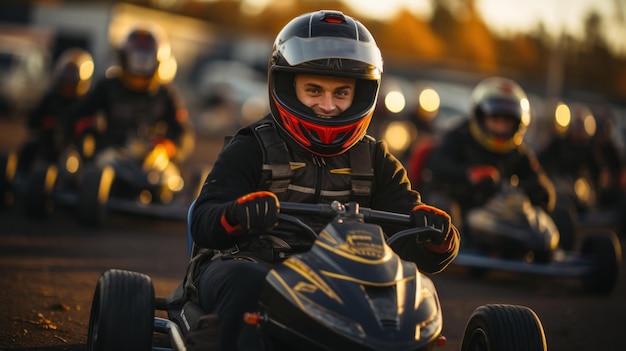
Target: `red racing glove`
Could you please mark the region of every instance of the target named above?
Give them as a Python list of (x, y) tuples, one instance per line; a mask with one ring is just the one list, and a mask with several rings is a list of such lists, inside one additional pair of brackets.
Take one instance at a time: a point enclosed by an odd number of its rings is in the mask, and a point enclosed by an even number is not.
[(452, 245), (452, 241), (453, 237), (450, 233), (450, 229), (452, 224), (450, 215), (446, 212), (438, 208), (423, 204), (421, 204), (414, 207), (410, 215), (412, 222), (415, 226), (425, 227), (428, 226), (440, 229), (442, 235), (430, 237), (426, 244), (427, 248), (432, 251), (439, 252), (448, 252)]
[(500, 173), (496, 167), (489, 165), (478, 165), (480, 166), (475, 166), (468, 169), (467, 173), (469, 181), (473, 184), (477, 184), (486, 181), (490, 181), (493, 183), (499, 182), (500, 178)]
[(177, 151), (177, 147), (175, 143), (171, 140), (164, 137), (158, 137), (153, 140), (153, 149), (159, 146), (163, 147), (167, 154), (170, 159), (176, 155)]
[(267, 191), (260, 191), (247, 194), (239, 198), (231, 203), (222, 215), (221, 220), (222, 225), (230, 235), (240, 235), (258, 231), (264, 231), (270, 229), (276, 225), (277, 221), (277, 215), (280, 208), (280, 204), (278, 199), (274, 193)]

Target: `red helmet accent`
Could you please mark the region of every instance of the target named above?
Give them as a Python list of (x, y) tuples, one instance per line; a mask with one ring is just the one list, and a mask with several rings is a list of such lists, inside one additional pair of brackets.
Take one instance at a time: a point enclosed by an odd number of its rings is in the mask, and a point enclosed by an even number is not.
[[(348, 149), (358, 142), (365, 134), (370, 123), (373, 114), (373, 110), (365, 117), (350, 124), (333, 126), (314, 123), (300, 118), (284, 109), (280, 104), (276, 103), (276, 107), (279, 113), (283, 128), (304, 148), (313, 153), (323, 156), (331, 156), (339, 154)], [(318, 144), (332, 146), (339, 141), (341, 142), (339, 151), (331, 154), (321, 152), (313, 145), (312, 140), (316, 140)]]

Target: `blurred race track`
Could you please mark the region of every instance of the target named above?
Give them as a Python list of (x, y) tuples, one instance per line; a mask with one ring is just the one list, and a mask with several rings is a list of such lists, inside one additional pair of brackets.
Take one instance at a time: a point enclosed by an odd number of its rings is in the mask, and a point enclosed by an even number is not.
[[(166, 297), (174, 289), (184, 274), (186, 263), (186, 226), (184, 222), (167, 221), (114, 213), (101, 229), (87, 228), (77, 224), (70, 209), (61, 209), (48, 221), (35, 221), (24, 216), (18, 207), (0, 212), (0, 350), (86, 350), (87, 328), (93, 292), (99, 275), (108, 268), (119, 268), (142, 272), (152, 277), (157, 296)], [(466, 321), (475, 308), (484, 304), (499, 303), (524, 305), (533, 309), (541, 319), (545, 329), (549, 350), (575, 351), (580, 350), (626, 350), (626, 341), (622, 338), (626, 325), (626, 279), (623, 268), (618, 285), (610, 296), (595, 296), (582, 293), (578, 280), (537, 278), (527, 276), (493, 272), (480, 280), (471, 279), (463, 269), (455, 267), (433, 278), (439, 292), (444, 315), (444, 333), (449, 342), (441, 350), (458, 350)], [(21, 139), (19, 130), (0, 123), (0, 151), (4, 152)], [(194, 158), (212, 163), (221, 142), (199, 141)]]

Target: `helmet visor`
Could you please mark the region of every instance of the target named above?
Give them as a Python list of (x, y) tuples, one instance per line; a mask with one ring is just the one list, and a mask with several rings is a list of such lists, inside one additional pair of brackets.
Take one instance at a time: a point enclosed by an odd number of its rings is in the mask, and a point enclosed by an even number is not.
[(156, 70), (158, 61), (155, 52), (151, 50), (135, 50), (128, 53), (127, 61), (128, 69), (131, 73), (139, 75), (152, 75)]
[(524, 111), (519, 101), (511, 99), (505, 98), (491, 98), (483, 101), (480, 105), (485, 115), (500, 116), (505, 116), (510, 117), (514, 119), (520, 120), (524, 113)]
[(309, 38), (293, 37), (280, 44), (280, 50), (285, 60), (292, 66), (296, 66), (303, 63), (323, 59), (346, 59), (361, 62), (374, 67), (380, 72), (382, 72), (383, 64), (380, 51), (374, 42), (364, 42), (348, 38), (330, 37), (319, 37)]

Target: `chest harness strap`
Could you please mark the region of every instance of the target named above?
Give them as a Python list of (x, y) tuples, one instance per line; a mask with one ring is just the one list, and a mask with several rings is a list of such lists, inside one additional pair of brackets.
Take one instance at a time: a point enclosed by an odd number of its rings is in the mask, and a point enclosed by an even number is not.
[(260, 186), (276, 194), (280, 201), (283, 199), (293, 174), (289, 162), (289, 152), (285, 143), (279, 136), (273, 124), (269, 123), (264, 123), (254, 127), (254, 134), (262, 146), (263, 158), (263, 165), (261, 182)]
[[(275, 193), (281, 201), (288, 188), (293, 173), (289, 163), (289, 152), (285, 143), (279, 136), (274, 124), (270, 123), (264, 123), (254, 127), (254, 133), (257, 139), (262, 145), (264, 163), (262, 172), (261, 187)], [(359, 142), (348, 151), (349, 153), (351, 172), (351, 189), (354, 200), (364, 207), (369, 206), (374, 175), (372, 164), (372, 157), (369, 143), (365, 142)]]

